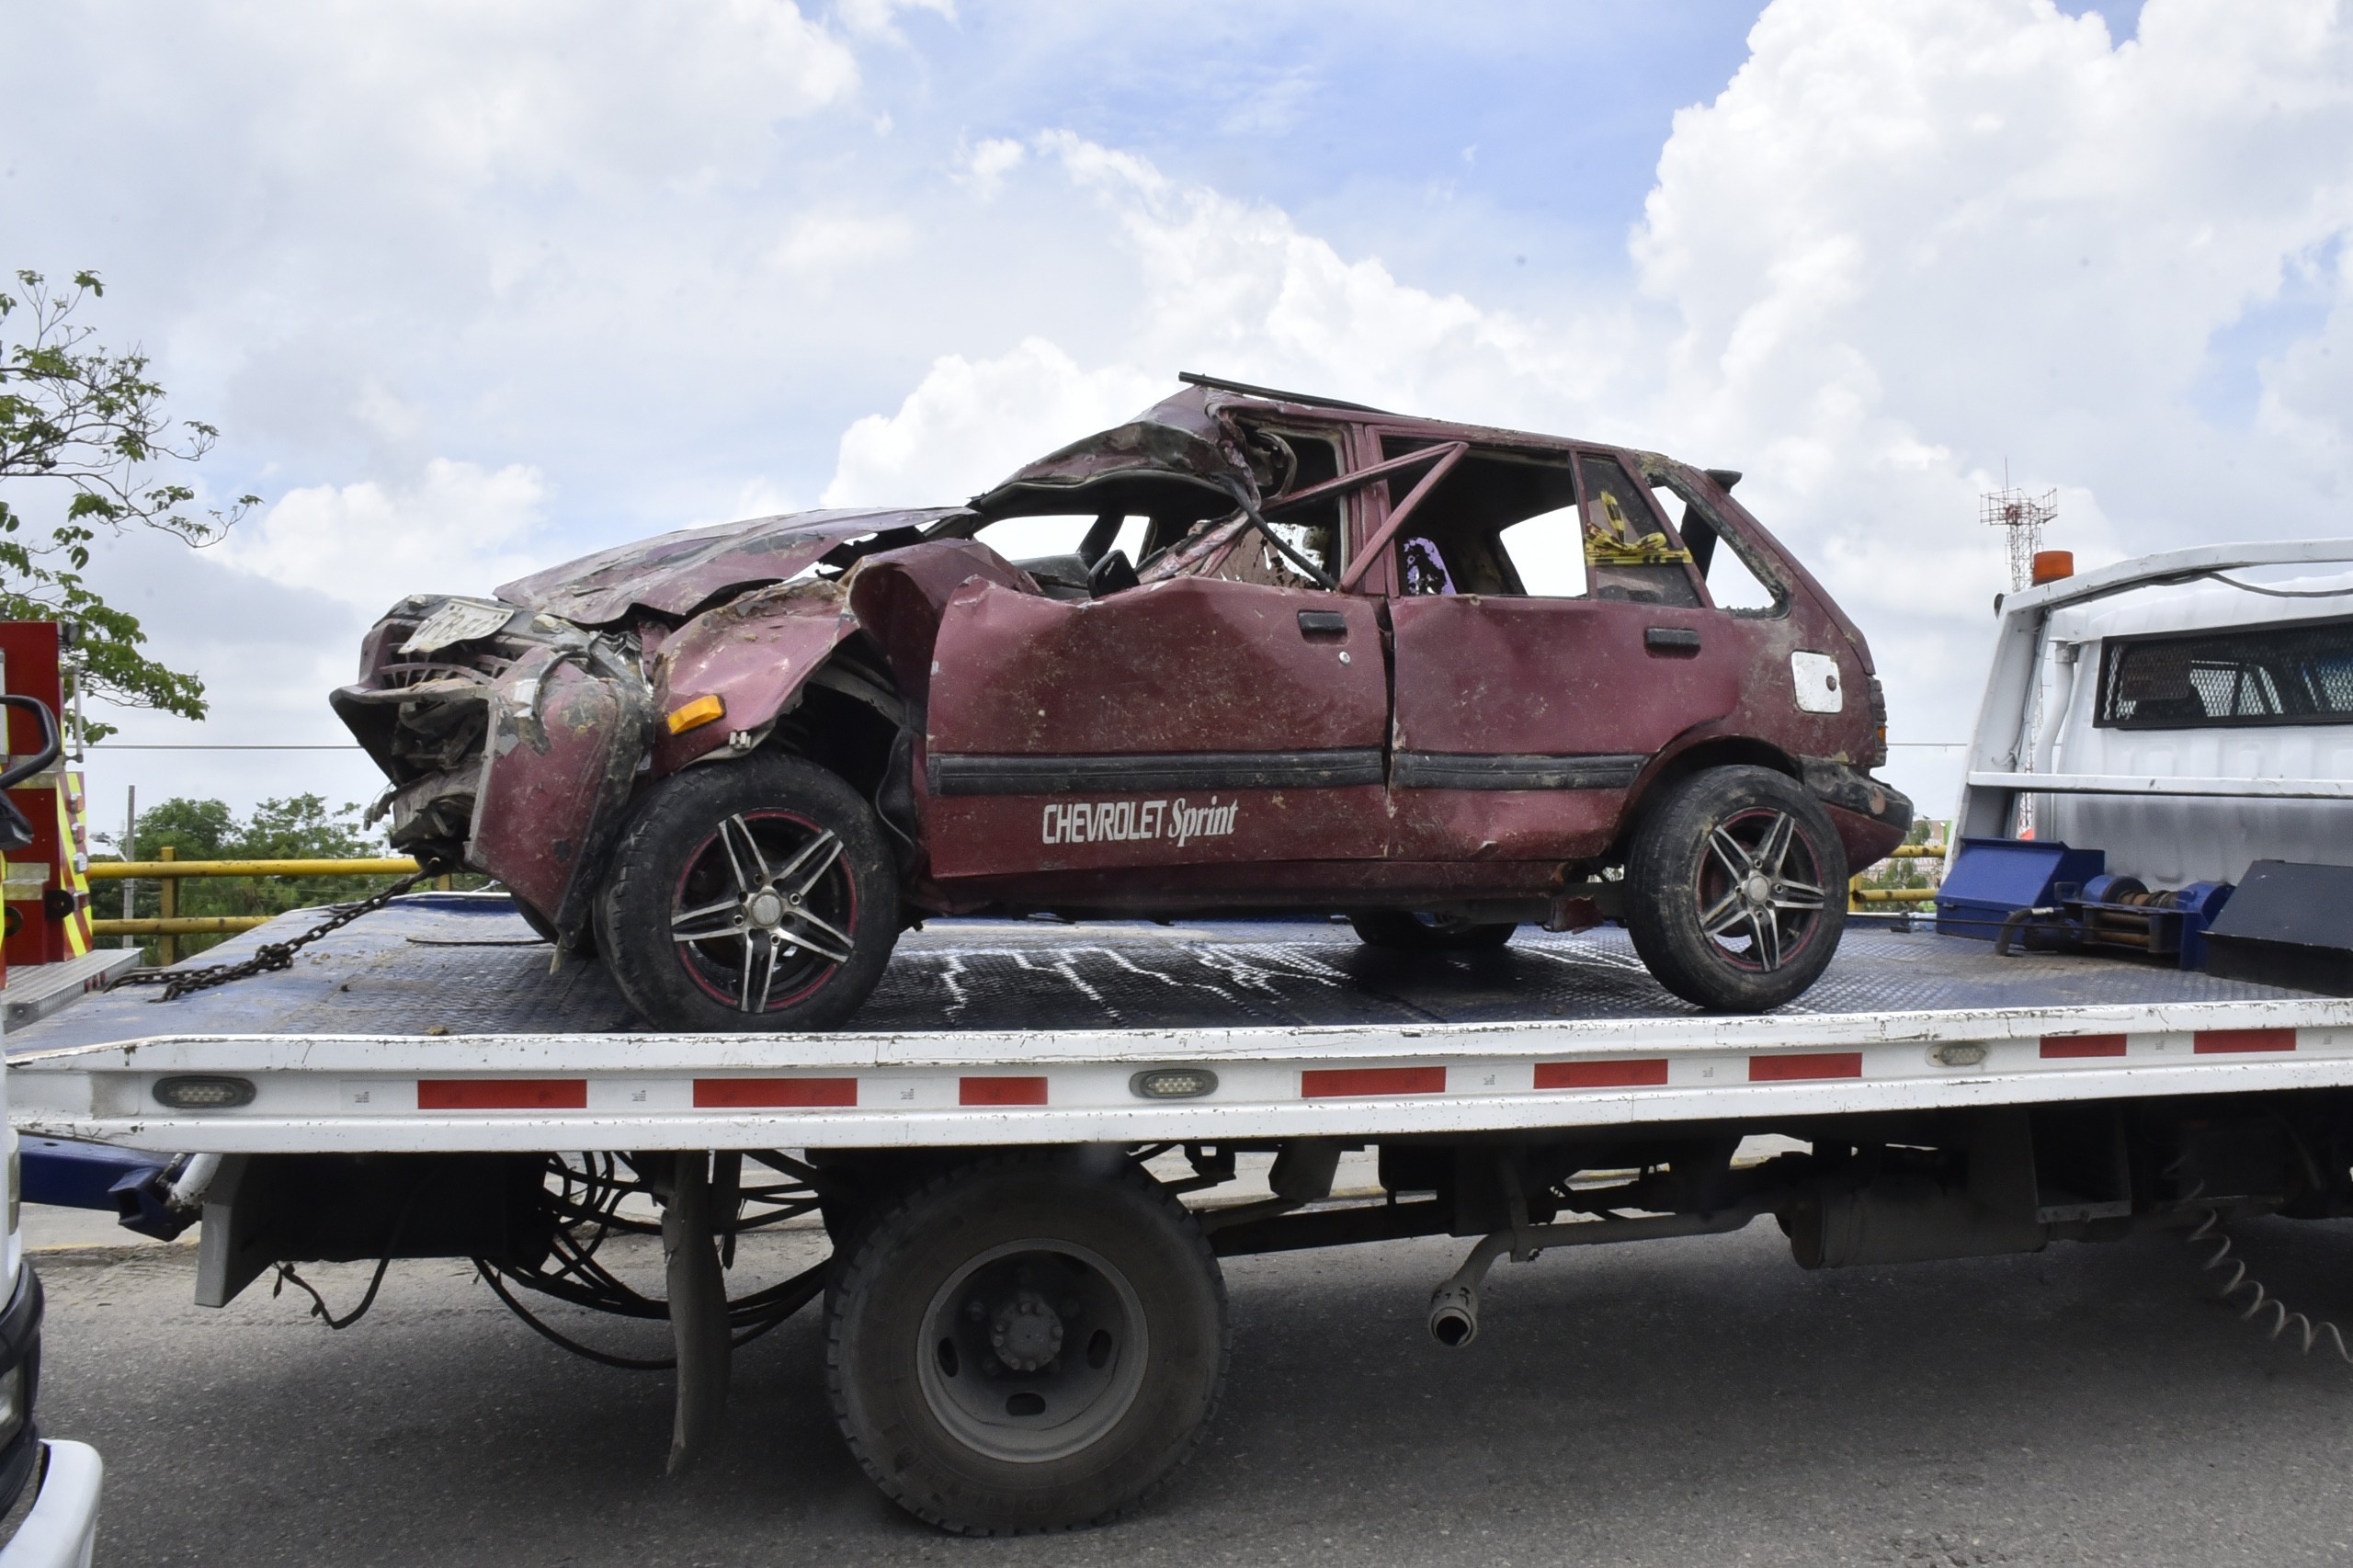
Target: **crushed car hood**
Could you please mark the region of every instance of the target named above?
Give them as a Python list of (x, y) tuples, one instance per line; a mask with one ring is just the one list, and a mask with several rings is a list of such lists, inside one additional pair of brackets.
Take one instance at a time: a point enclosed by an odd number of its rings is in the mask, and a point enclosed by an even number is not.
[[(641, 609), (683, 619), (734, 594), (791, 579), (847, 541), (878, 533), (921, 529), (967, 513), (1002, 517), (1085, 509), (1214, 517), (1257, 497), (1257, 476), (1231, 427), (1216, 415), (1203, 389), (1194, 387), (1157, 404), (1124, 424), (1072, 444), (1023, 468), (963, 508), (822, 510), (781, 515), (674, 532), (592, 554), (504, 585), (494, 591), (499, 600), (584, 626), (617, 624)], [(1171, 488), (1192, 498), (1170, 506)]]
[(620, 622), (639, 608), (686, 618), (722, 597), (793, 578), (849, 540), (882, 532), (923, 528), (961, 512), (952, 507), (920, 509), (833, 509), (774, 516), (675, 532), (601, 551), (511, 582), (494, 590), (500, 600), (585, 627)]
[(1197, 386), (1160, 403), (1124, 424), (1076, 441), (1017, 471), (1012, 476), (972, 500), (970, 509), (991, 517), (1078, 510), (1153, 512), (1170, 510), (1165, 498), (1172, 485), (1199, 493), (1192, 509), (1202, 517), (1220, 515), (1239, 501), (1256, 505), (1258, 491), (1251, 464), (1230, 426), (1211, 410), (1206, 391)]

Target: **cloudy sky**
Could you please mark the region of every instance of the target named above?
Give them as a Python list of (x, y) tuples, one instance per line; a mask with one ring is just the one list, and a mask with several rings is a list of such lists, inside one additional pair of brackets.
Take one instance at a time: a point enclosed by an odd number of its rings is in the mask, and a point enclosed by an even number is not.
[[(2329, 0), (2165, 0), (2087, 6), (2037, 0), (1729, 0), (1131, 5), (976, 0), (425, 0), (395, 6), (329, 0), (58, 0), (15, 12), (0, 65), (0, 267), (104, 273), (103, 333), (150, 350), (179, 411), (223, 428), (201, 483), (267, 500), (228, 542), (204, 552), (131, 540), (97, 574), (148, 623), (158, 655), (203, 673), (216, 706), (202, 726), (131, 715), (126, 742), (335, 743), (324, 692), (347, 676), (363, 626), (406, 591), (479, 591), (531, 567), (669, 528), (824, 503), (954, 501), (1204, 370), (1422, 413), (1616, 438), (1747, 472), (1743, 497), (1813, 564), (1873, 639), (1900, 743), (1965, 736), (2005, 570), (1975, 496), (2002, 479), (2060, 493), (2054, 538), (2085, 562), (2212, 540), (2352, 535), (2353, 16)], [(253, 799), (299, 789), (365, 799), (375, 781), (356, 754), (111, 750), (91, 758), (99, 817), (119, 817), (122, 788)], [(1952, 799), (1952, 754), (1903, 750), (1893, 775), (1938, 815)]]

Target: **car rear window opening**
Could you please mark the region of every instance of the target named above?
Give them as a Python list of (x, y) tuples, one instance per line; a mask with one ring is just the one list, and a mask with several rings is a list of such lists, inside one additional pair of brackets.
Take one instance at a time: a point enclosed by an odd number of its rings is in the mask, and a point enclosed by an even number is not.
[(2099, 707), (2094, 722), (2100, 727), (2151, 729), (2260, 725), (2353, 723), (2353, 619), (2332, 619), (2112, 641), (2104, 647)]

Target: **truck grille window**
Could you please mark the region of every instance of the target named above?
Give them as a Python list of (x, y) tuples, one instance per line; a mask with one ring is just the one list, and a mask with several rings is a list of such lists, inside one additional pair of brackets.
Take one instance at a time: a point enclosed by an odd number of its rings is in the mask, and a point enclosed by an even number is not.
[(2097, 726), (2148, 729), (2287, 724), (2353, 723), (2353, 619), (2290, 622), (2168, 636), (2111, 640), (2104, 646)]

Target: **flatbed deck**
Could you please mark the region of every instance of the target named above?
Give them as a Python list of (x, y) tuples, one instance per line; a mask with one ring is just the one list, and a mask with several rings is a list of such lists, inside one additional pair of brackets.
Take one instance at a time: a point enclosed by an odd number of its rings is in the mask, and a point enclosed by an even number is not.
[[(9, 1038), (15, 1117), (26, 1131), (186, 1151), (913, 1146), (1389, 1135), (1779, 1116), (2353, 1085), (2353, 1002), (2115, 960), (2045, 955), (1995, 956), (1985, 942), (1862, 925), (1802, 1002), (1758, 1018), (1703, 1015), (1657, 987), (1618, 931), (1522, 935), (1501, 951), (1415, 958), (1361, 947), (1344, 925), (1320, 922), (1152, 924), (943, 920), (904, 938), (884, 983), (847, 1032), (793, 1036), (643, 1034), (593, 961), (550, 969), (551, 952), (500, 898), (460, 894), (410, 897), (305, 950), (292, 969), (165, 1003), (153, 988), (113, 991)], [(165, 1109), (152, 1090), (173, 1074), (236, 1074), (256, 1085), (250, 1105), (199, 1111)], [(1163, 1066), (1208, 1069), (1216, 1086), (1194, 1098), (1150, 1098), (1137, 1075)], [(305, 923), (290, 915), (199, 960), (225, 962)]]

